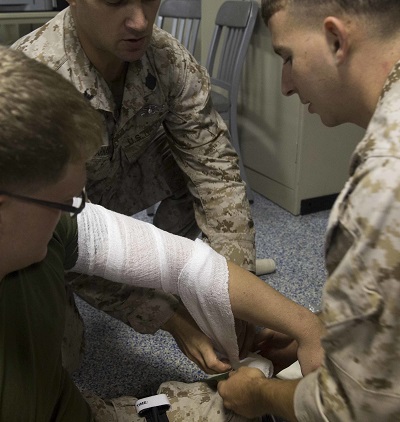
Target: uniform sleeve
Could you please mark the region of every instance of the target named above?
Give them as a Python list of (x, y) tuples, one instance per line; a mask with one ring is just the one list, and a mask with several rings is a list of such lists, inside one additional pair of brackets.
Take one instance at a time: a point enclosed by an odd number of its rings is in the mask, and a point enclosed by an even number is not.
[(338, 215), (328, 234), (327, 263), (329, 275), (324, 291), (323, 302), (323, 317), (326, 329), (323, 345), (326, 355), (324, 364), (319, 371), (304, 378), (297, 387), (295, 397), (295, 410), (298, 421), (355, 421), (400, 420), (400, 329), (398, 317), (400, 313), (400, 284), (399, 280), (400, 256), (400, 190), (399, 159), (382, 157), (368, 160), (359, 169), (341, 196), (342, 200), (335, 211)]
[(208, 72), (201, 66), (185, 51), (178, 46), (175, 50), (175, 72), (169, 99), (169, 112), (165, 120), (164, 125), (170, 144), (172, 152), (178, 164), (189, 178), (189, 188), (195, 199), (195, 213), (197, 222), (204, 235), (206, 241), (218, 252), (237, 264), (251, 271), (255, 271), (255, 231), (244, 184), (240, 175), (237, 154), (231, 145), (227, 128), (223, 120), (213, 108), (210, 95), (210, 82)]

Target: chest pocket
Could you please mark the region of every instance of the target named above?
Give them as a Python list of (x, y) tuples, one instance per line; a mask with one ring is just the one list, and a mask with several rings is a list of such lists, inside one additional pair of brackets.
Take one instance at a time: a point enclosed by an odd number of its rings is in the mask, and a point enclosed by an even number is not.
[(106, 179), (110, 177), (113, 168), (111, 164), (111, 159), (113, 152), (113, 146), (102, 146), (96, 154), (86, 163), (86, 167), (88, 176), (88, 180), (95, 180), (97, 181)]
[(129, 122), (118, 136), (119, 140), (118, 140), (126, 155), (127, 159), (131, 162), (135, 161), (147, 147), (152, 139), (154, 139), (162, 128), (162, 124), (167, 114), (165, 106), (154, 109), (149, 107), (160, 107), (150, 105), (142, 108)]

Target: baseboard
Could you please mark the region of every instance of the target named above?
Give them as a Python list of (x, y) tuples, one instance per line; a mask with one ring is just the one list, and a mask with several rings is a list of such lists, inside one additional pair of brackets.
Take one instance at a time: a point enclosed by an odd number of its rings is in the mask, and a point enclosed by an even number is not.
[(328, 195), (314, 198), (305, 199), (301, 200), (300, 209), (300, 215), (304, 215), (312, 213), (331, 209), (335, 201), (339, 194), (332, 194)]

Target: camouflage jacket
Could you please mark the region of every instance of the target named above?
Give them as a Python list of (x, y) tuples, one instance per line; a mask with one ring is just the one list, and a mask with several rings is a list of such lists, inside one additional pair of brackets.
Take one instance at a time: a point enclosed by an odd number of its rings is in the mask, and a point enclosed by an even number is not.
[[(166, 32), (154, 26), (152, 41), (144, 57), (138, 62), (130, 63), (126, 77), (122, 107), (116, 107), (110, 90), (106, 82), (89, 61), (79, 42), (69, 7), (42, 27), (16, 42), (12, 47), (21, 50), (30, 56), (47, 64), (73, 83), (90, 101), (93, 107), (100, 111), (105, 121), (104, 150), (111, 149), (118, 152), (112, 158), (118, 167), (118, 157), (123, 155), (130, 162), (135, 162), (162, 125), (167, 133), (169, 145), (176, 161), (189, 180), (189, 188), (195, 199), (195, 213), (197, 222), (207, 242), (225, 257), (250, 270), (255, 270), (255, 236), (253, 223), (238, 165), (238, 158), (230, 143), (226, 125), (213, 108), (210, 99), (210, 83), (208, 74), (179, 43)], [(103, 201), (101, 205), (126, 214), (133, 214), (129, 202), (129, 190), (123, 191), (111, 174), (118, 169), (110, 167), (110, 155), (103, 158), (99, 154), (95, 157), (97, 165), (89, 165), (88, 181), (94, 178), (102, 179), (100, 187), (106, 196), (117, 198), (114, 203)]]
[(325, 362), (321, 369), (305, 377), (296, 389), (295, 398), (295, 411), (299, 421), (400, 421), (400, 94), (400, 61), (390, 74), (364, 138), (357, 147), (352, 159), (350, 177), (333, 208), (328, 227), (326, 247), (326, 259), (328, 274), (323, 296), (323, 317), (326, 328), (323, 344), (326, 354)]

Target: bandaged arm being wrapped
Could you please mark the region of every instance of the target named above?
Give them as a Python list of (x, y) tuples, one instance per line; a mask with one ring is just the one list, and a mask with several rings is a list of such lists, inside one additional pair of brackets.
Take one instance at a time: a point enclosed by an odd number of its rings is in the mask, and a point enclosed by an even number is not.
[(166, 292), (178, 295), (202, 331), (210, 338), (218, 352), (227, 356), (234, 368), (240, 359), (235, 330), (234, 317), (284, 333), (296, 339), (299, 344), (298, 357), (304, 374), (319, 366), (322, 356), (322, 351), (315, 334), (323, 331), (319, 321), (311, 312), (286, 298), (251, 273), (229, 262), (199, 239), (194, 241), (165, 232), (147, 223), (107, 210), (99, 205), (87, 204), (86, 208), (78, 217), (78, 258), (75, 266), (71, 271), (95, 275), (114, 281), (142, 287), (161, 289)]

